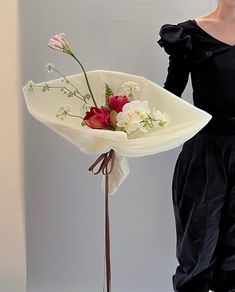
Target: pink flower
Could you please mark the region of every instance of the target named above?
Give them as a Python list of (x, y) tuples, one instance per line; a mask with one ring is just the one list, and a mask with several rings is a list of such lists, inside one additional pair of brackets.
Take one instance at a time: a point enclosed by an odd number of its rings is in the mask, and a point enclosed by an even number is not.
[(85, 113), (87, 114), (85, 116), (83, 119), (86, 125), (90, 127), (90, 128), (99, 129), (103, 129), (107, 128), (110, 124), (109, 113), (107, 109), (108, 108), (102, 107), (101, 108), (95, 107), (91, 107), (90, 111)]
[(123, 106), (127, 103), (129, 102), (128, 97), (124, 95), (125, 96), (110, 96), (108, 99), (109, 104), (110, 108), (116, 111), (117, 113), (122, 111)]
[(68, 44), (64, 39), (63, 36), (66, 34), (64, 33), (59, 33), (61, 34), (56, 34), (54, 37), (50, 38), (48, 45), (50, 48), (71, 54), (71, 50)]

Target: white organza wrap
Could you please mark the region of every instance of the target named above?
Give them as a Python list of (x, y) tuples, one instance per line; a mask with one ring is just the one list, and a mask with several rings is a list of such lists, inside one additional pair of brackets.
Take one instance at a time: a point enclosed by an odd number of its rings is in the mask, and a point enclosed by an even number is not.
[[(109, 193), (114, 194), (120, 185), (129, 174), (129, 167), (127, 157), (135, 157), (153, 154), (160, 152), (169, 150), (180, 145), (193, 136), (208, 123), (212, 116), (208, 113), (198, 108), (168, 91), (155, 83), (141, 76), (120, 72), (100, 70), (87, 71), (88, 79), (98, 106), (105, 105), (104, 94), (104, 82), (108, 83), (113, 91), (114, 95), (118, 95), (125, 94), (122, 84), (127, 81), (132, 81), (136, 82), (140, 85), (141, 91), (135, 91), (135, 98), (141, 100), (147, 100), (150, 108), (154, 107), (162, 112), (166, 112), (170, 118), (169, 123), (163, 127), (158, 126), (152, 129), (147, 133), (143, 133), (139, 130), (128, 135), (125, 132), (95, 129), (88, 128), (81, 125), (81, 119), (69, 117), (64, 120), (57, 119), (56, 114), (60, 107), (69, 104), (72, 109), (72, 114), (85, 116), (82, 109), (83, 102), (75, 97), (69, 98), (58, 89), (50, 88), (50, 91), (42, 92), (42, 88), (35, 88), (30, 92), (26, 86), (22, 87), (28, 110), (32, 116), (77, 146), (82, 152), (102, 154), (112, 149), (115, 151), (115, 157), (113, 170), (109, 176)], [(87, 94), (88, 90), (83, 73), (67, 76), (67, 77), (79, 90), (83, 94)], [(63, 86), (62, 78), (46, 81), (49, 86)], [(104, 192), (104, 177), (103, 175), (102, 189)], [(45, 82), (34, 84), (44, 86)], [(91, 99), (89, 104), (94, 106)]]

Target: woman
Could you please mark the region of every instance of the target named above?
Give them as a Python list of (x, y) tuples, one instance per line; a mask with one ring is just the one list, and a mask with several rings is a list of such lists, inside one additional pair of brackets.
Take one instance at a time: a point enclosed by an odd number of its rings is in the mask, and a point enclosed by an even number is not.
[(172, 183), (172, 197), (174, 209), (177, 239), (176, 254), (179, 264), (172, 278), (174, 290), (181, 292), (206, 292), (210, 290), (218, 292), (230, 292), (235, 291), (235, 0), (220, 0), (216, 9), (205, 15), (176, 24), (165, 24), (160, 28), (158, 44), (169, 54), (169, 63), (167, 77), (163, 87), (180, 97), (188, 83), (189, 72), (192, 80), (194, 105), (210, 113), (212, 117), (208, 124), (195, 135), (184, 143), (175, 165)]

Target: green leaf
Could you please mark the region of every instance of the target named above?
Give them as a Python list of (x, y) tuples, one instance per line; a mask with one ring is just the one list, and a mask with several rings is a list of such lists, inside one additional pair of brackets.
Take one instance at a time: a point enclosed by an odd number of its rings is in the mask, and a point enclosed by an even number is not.
[(109, 107), (108, 99), (110, 95), (111, 97), (113, 94), (112, 90), (108, 84), (106, 82), (105, 84), (105, 105), (108, 109)]
[(43, 86), (42, 92), (44, 92), (48, 90), (49, 92), (49, 88), (48, 84), (45, 83), (44, 88)]
[(115, 129), (115, 131), (125, 131), (125, 128), (123, 127), (118, 127), (118, 125)]
[(88, 100), (92, 97), (91, 96), (89, 93), (83, 96), (84, 100)]
[(68, 95), (68, 97), (73, 97), (74, 93), (73, 95), (73, 92), (69, 92)]

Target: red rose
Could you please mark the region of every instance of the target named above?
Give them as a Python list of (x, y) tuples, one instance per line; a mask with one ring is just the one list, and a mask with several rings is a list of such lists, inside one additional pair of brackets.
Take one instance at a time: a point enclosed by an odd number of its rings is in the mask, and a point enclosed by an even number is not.
[(86, 112), (86, 114), (84, 118), (83, 119), (85, 124), (91, 128), (98, 129), (103, 129), (108, 128), (106, 127), (110, 125), (109, 113), (108, 110), (104, 107), (99, 108), (97, 107), (91, 107), (89, 112)]
[(110, 108), (116, 111), (117, 113), (122, 111), (124, 105), (129, 102), (128, 97), (126, 96), (110, 96), (108, 99), (109, 104)]

